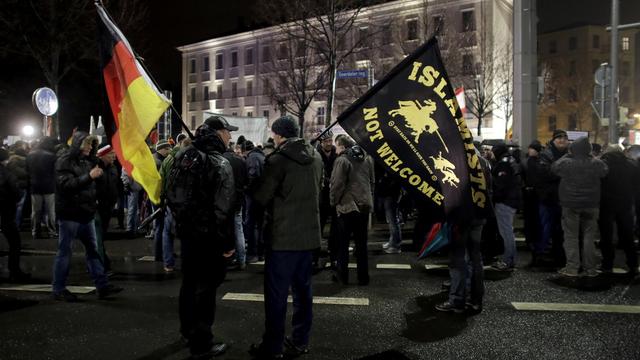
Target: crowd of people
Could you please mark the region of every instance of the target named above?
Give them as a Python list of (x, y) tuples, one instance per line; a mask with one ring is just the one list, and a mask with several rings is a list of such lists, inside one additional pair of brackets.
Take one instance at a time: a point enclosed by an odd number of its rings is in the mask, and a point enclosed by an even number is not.
[[(245, 271), (247, 264), (265, 260), (265, 329), (263, 339), (249, 350), (257, 358), (282, 358), (285, 351), (298, 355), (307, 354), (312, 320), (312, 276), (325, 255), (333, 272), (332, 281), (344, 286), (349, 284), (349, 254), (352, 239), (357, 266), (357, 285), (366, 286), (370, 283), (367, 246), (370, 218), (388, 224), (389, 237), (380, 250), (387, 255), (402, 253), (402, 224), (414, 216), (413, 247), (420, 246), (432, 224), (445, 220), (430, 216), (430, 208), (405, 191), (399, 180), (385, 171), (350, 137), (323, 131), (313, 145), (299, 137), (298, 121), (286, 115), (276, 120), (271, 127), (273, 135), (264, 145), (239, 136), (233, 144), (231, 132), (239, 130), (220, 115), (205, 120), (192, 139), (182, 133), (173, 141), (161, 141), (153, 146), (155, 163), (162, 180), (161, 203), (151, 204), (139, 183), (119, 165), (111, 146), (86, 133), (77, 130), (67, 145), (46, 137), (31, 145), (20, 141), (8, 149), (0, 148), (1, 231), (9, 243), (9, 269), (11, 281), (27, 281), (31, 276), (20, 269), (20, 232), (26, 200), (30, 193), (32, 237), (58, 237), (58, 249), (53, 266), (53, 297), (58, 300), (77, 301), (77, 297), (66, 289), (73, 239), (81, 240), (86, 252), (87, 268), (101, 300), (123, 290), (109, 283), (111, 264), (104, 242), (113, 217), (130, 238), (144, 234), (153, 241), (154, 257), (168, 274), (176, 271), (174, 238), (180, 239), (182, 284), (180, 291), (180, 330), (195, 358), (223, 354), (228, 345), (214, 341), (211, 330), (214, 321), (216, 290), (229, 270)], [(483, 259), (496, 257), (492, 265), (498, 271), (512, 272), (519, 265), (513, 221), (518, 211), (523, 213), (525, 238), (532, 252), (531, 267), (555, 267), (563, 277), (590, 277), (613, 273), (615, 249), (613, 231), (617, 228), (617, 243), (625, 252), (629, 276), (638, 274), (638, 260), (635, 245), (638, 193), (640, 147), (607, 146), (602, 154), (584, 137), (569, 143), (566, 131), (556, 130), (546, 146), (534, 140), (523, 157), (516, 145), (497, 143), (490, 148), (477, 145), (492, 205), (475, 212), (471, 220), (452, 222), (448, 249), (450, 262), (449, 299), (435, 308), (447, 312), (481, 311), (484, 293)], [(292, 336), (285, 337), (286, 308), (289, 289), (293, 297)], [(149, 233), (139, 233), (140, 221), (153, 213), (154, 220)], [(602, 262), (598, 265), (595, 243), (599, 233)], [(321, 246), (323, 237), (327, 239), (326, 249)]]

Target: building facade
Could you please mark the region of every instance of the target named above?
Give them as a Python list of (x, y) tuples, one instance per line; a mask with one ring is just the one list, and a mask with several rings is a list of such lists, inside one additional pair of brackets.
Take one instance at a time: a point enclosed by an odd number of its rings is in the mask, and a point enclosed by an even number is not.
[[(344, 46), (345, 52), (360, 43), (338, 70), (367, 69), (368, 79), (337, 79), (332, 121), (368, 88), (373, 81), (380, 79), (394, 66), (431, 36), (438, 35), (443, 57), (454, 87), (474, 88), (466, 84), (480, 83), (487, 89), (502, 88), (503, 77), (484, 76), (477, 71), (488, 57), (494, 60), (511, 44), (513, 0), (412, 0), (389, 2), (361, 9)], [(276, 104), (272, 95), (274, 86), (278, 81), (278, 68), (275, 63), (284, 61), (281, 26), (272, 27), (221, 37), (179, 47), (182, 57), (182, 117), (192, 129), (203, 121), (204, 112), (253, 117), (267, 117), (270, 125), (284, 110)], [(502, 109), (501, 103), (510, 101), (508, 95), (500, 95), (490, 113), (484, 115), (482, 130), (485, 138), (503, 138), (510, 115)], [(304, 116), (305, 135), (309, 136), (325, 126), (327, 113), (327, 92), (322, 90), (316, 93)], [(475, 129), (476, 118), (467, 112), (470, 129)], [(467, 90), (467, 97), (474, 97), (473, 91)], [(507, 65), (504, 72), (512, 71)]]

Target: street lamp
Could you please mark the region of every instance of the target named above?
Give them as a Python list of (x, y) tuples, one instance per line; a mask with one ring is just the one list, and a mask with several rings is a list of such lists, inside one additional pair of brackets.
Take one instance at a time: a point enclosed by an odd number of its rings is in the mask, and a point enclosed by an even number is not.
[(31, 137), (34, 135), (35, 131), (34, 127), (30, 125), (25, 125), (24, 127), (23, 125), (22, 131), (23, 135), (30, 138)]

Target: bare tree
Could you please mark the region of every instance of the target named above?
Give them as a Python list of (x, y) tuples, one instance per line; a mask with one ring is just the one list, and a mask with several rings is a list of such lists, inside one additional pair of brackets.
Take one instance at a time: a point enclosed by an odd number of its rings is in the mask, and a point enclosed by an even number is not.
[[(73, 71), (78, 70), (78, 65), (84, 61), (97, 59), (97, 46), (95, 25), (96, 17), (94, 1), (66, 0), (5, 0), (0, 3), (0, 54), (22, 56), (33, 59), (39, 66), (49, 86), (58, 94), (61, 82)], [(105, 1), (106, 5), (118, 25), (125, 31), (135, 25), (139, 27), (146, 14), (146, 5), (141, 0), (128, 0), (124, 1)], [(56, 115), (55, 126), (56, 136), (60, 136), (60, 122), (62, 118), (59, 110)]]

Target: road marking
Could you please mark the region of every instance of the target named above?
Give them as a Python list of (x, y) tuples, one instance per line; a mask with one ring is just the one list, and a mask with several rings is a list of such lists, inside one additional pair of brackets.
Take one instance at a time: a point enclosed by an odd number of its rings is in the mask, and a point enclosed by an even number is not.
[[(355, 263), (349, 263), (348, 266), (349, 269), (357, 269), (357, 264)], [(258, 265), (262, 266), (264, 265), (264, 261), (258, 261), (260, 262), (251, 263), (254, 265)], [(325, 263), (325, 268), (327, 268), (331, 267), (331, 263), (330, 262), (326, 262), (328, 263)]]
[[(19, 285), (3, 287), (0, 287), (0, 290), (17, 291), (42, 292), (52, 292), (52, 284), (26, 284), (24, 285)], [(67, 286), (66, 289), (73, 293), (82, 294), (86, 294), (95, 291), (95, 287), (79, 286)]]
[(535, 303), (511, 302), (512, 306), (517, 310), (522, 311), (554, 311), (577, 312), (590, 312), (611, 313), (640, 314), (640, 306), (624, 305), (585, 304), (557, 303)]
[[(313, 296), (313, 304), (341, 305), (364, 306), (369, 306), (369, 298), (357, 298), (335, 297), (327, 297)], [(264, 294), (246, 293), (226, 293), (221, 300), (243, 301), (264, 302)], [(292, 298), (290, 295), (287, 300), (292, 304)]]
[(42, 250), (24, 250), (24, 249), (20, 251), (25, 254), (44, 255), (56, 255), (57, 253), (56, 251)]
[(155, 261), (155, 257), (153, 256), (143, 256), (138, 259), (138, 261), (142, 261), (153, 262)]
[(526, 242), (526, 239), (523, 237), (515, 237), (515, 241), (518, 242)]
[(378, 269), (397, 269), (408, 270), (412, 269), (411, 265), (407, 264), (377, 264), (376, 267)]
[(426, 264), (425, 267), (426, 270), (444, 269), (447, 269), (448, 267), (448, 265), (438, 264)]

